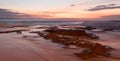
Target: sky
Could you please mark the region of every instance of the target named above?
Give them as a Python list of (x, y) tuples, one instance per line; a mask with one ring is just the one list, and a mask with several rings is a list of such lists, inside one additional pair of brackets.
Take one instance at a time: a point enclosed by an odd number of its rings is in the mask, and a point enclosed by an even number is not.
[(66, 18), (71, 19), (69, 18), (75, 19), (94, 20), (92, 19), (97, 20), (120, 20), (120, 0), (0, 0), (0, 18), (41, 18), (54, 19), (59, 18), (57, 19)]

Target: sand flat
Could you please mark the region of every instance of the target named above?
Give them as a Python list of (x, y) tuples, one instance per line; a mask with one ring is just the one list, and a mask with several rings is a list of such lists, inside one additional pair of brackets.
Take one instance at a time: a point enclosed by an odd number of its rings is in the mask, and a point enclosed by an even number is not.
[[(59, 49), (51, 47), (44, 42), (39, 43), (39, 44), (40, 45), (34, 44), (38, 42), (33, 41), (35, 42), (32, 42), (29, 40), (17, 37), (18, 35), (14, 33), (10, 33), (6, 34), (0, 34), (0, 61), (80, 61), (80, 59), (78, 59), (73, 55), (72, 55), (71, 51), (65, 50), (64, 51), (62, 54), (61, 51)], [(64, 52), (67, 51), (67, 53)]]
[[(120, 59), (119, 54), (120, 54), (119, 52), (120, 50), (114, 51), (116, 52), (112, 52), (116, 55), (112, 58), (100, 57), (93, 58), (88, 60), (83, 60), (80, 58), (74, 55), (75, 52), (79, 52), (83, 49), (82, 48), (76, 49), (65, 49), (61, 48), (57, 45), (59, 45), (58, 43), (54, 43), (49, 40), (45, 40), (45, 39), (39, 37), (37, 38), (31, 37), (25, 38), (21, 37), (24, 35), (13, 33), (3, 33), (5, 34), (0, 34), (0, 61), (119, 61)], [(110, 34), (106, 35), (100, 34), (98, 35), (103, 38), (102, 40), (106, 40), (106, 41), (96, 41), (96, 42), (107, 45), (111, 46), (115, 48), (119, 49), (118, 46), (119, 48), (119, 44), (118, 42), (120, 41), (116, 41), (112, 40), (113, 38), (111, 40), (107, 41), (110, 37), (111, 38), (111, 36), (108, 35)], [(118, 32), (117, 34), (119, 35)], [(114, 35), (113, 33), (112, 35)], [(117, 40), (119, 40), (118, 38)], [(103, 37), (104, 35), (104, 38)]]

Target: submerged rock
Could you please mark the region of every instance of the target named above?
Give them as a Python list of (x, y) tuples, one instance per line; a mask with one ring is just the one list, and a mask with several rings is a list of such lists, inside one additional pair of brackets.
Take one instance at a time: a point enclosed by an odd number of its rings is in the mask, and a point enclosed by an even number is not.
[(114, 49), (112, 48), (107, 46), (107, 47), (102, 45), (98, 43), (95, 43), (93, 47), (90, 47), (90, 48), (79, 53), (76, 53), (74, 54), (83, 59), (88, 59), (101, 56), (108, 57), (112, 56), (111, 55), (110, 52)]
[(48, 33), (44, 35), (43, 34), (43, 38), (47, 39), (51, 39), (53, 42), (63, 44), (65, 46), (67, 47), (65, 48), (69, 48), (69, 46), (73, 45), (74, 46), (84, 48), (88, 50), (85, 50), (79, 53), (75, 53), (75, 55), (76, 55), (83, 59), (87, 59), (95, 57), (102, 56), (109, 57), (110, 53), (110, 52), (114, 49), (108, 46), (105, 46), (98, 43), (92, 43), (94, 42), (84, 40), (84, 38), (89, 37), (87, 38), (91, 38), (92, 37), (97, 39), (98, 37), (92, 34), (89, 34), (87, 33), (83, 30), (70, 30), (56, 29), (55, 30), (53, 29), (51, 30), (46, 30), (44, 31)]
[(71, 30), (73, 29), (70, 30), (58, 29), (53, 30), (55, 29), (51, 30), (44, 30), (47, 32), (56, 34), (63, 35), (78, 36), (87, 36), (87, 33), (83, 30)]
[[(45, 39), (51, 39), (53, 42), (56, 42), (56, 43), (61, 43), (61, 44), (64, 44), (65, 46), (74, 45), (78, 47), (89, 48), (92, 47), (94, 43), (88, 41), (85, 41), (84, 38), (93, 38), (93, 34), (91, 35), (89, 33), (87, 33), (84, 30), (65, 30), (65, 29), (63, 30), (63, 29), (55, 29), (56, 30), (52, 29), (52, 30), (45, 30), (45, 32), (49, 32), (46, 35), (43, 35), (43, 36)], [(40, 34), (41, 35), (41, 34)], [(91, 36), (91, 37), (90, 37)]]
[(106, 31), (114, 31), (114, 29), (108, 28), (102, 30)]
[(88, 37), (89, 37), (93, 39), (99, 39), (99, 37), (91, 33), (88, 33)]

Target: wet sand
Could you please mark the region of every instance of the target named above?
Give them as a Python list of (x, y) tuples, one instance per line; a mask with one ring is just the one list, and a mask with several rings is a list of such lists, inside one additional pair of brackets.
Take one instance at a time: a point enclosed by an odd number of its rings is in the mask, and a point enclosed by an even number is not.
[(98, 33), (94, 33), (100, 37), (100, 40), (95, 41), (93, 42), (101, 43), (99, 44), (110, 46), (114, 48), (115, 50), (116, 48), (116, 50), (112, 52), (113, 57), (112, 58), (112, 59), (107, 60), (110, 61), (120, 61), (120, 39), (119, 35), (120, 37), (120, 32), (114, 32), (110, 31), (108, 32)]
[(109, 31), (107, 32), (97, 33), (93, 33), (99, 36), (100, 38), (101, 39), (95, 42), (100, 43), (106, 45), (114, 47), (112, 48), (120, 49), (119, 45), (120, 47), (120, 32), (117, 32)]
[[(70, 52), (74, 52), (79, 50), (65, 50), (58, 47), (57, 47), (58, 45), (51, 43), (53, 44), (47, 42), (47, 40), (45, 43), (45, 40), (44, 42), (42, 38), (38, 38), (38, 40), (36, 37), (36, 41), (34, 38), (20, 38), (22, 37), (14, 33), (10, 33), (6, 34), (0, 34), (0, 40), (1, 38), (0, 43), (0, 61), (80, 61), (80, 59), (79, 59)], [(39, 40), (40, 39), (42, 40)]]
[[(101, 39), (99, 41), (95, 41), (93, 42), (101, 43), (101, 44), (110, 46), (117, 49), (117, 50), (112, 53), (115, 55), (115, 56), (111, 58), (101, 57), (97, 57), (85, 60), (83, 60), (80, 58), (74, 55), (74, 53), (78, 53), (83, 50), (82, 48), (70, 49), (65, 49), (60, 47), (60, 44), (51, 42), (50, 40), (46, 40), (40, 37), (29, 37), (25, 38), (21, 37), (24, 35), (13, 33), (8, 33), (0, 34), (0, 61), (120, 61), (120, 46), (119, 48), (120, 44), (120, 40), (119, 42), (120, 39), (114, 38), (116, 37), (120, 34), (116, 33), (113, 33), (109, 32), (111, 33), (96, 33), (96, 35), (100, 36)], [(110, 38), (112, 39), (109, 39)]]

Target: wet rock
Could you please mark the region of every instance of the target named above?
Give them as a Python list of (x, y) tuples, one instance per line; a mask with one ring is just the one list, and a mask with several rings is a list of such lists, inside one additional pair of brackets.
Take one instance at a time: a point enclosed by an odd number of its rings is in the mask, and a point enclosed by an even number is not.
[(112, 56), (111, 55), (110, 52), (114, 49), (111, 49), (111, 47), (106, 46), (108, 47), (102, 45), (98, 43), (95, 43), (94, 46), (90, 47), (90, 48), (79, 53), (76, 53), (74, 54), (83, 59), (88, 59), (101, 56), (108, 57)]
[(107, 28), (102, 30), (106, 31), (113, 31), (115, 29)]
[(99, 39), (99, 37), (91, 33), (88, 33), (88, 37), (89, 37), (93, 39)]
[(22, 34), (22, 31), (16, 31), (17, 34)]
[(92, 38), (91, 37), (98, 39), (97, 38), (99, 37), (92, 35), (94, 34), (89, 34), (82, 30), (70, 30), (56, 29), (55, 30), (53, 29), (52, 30), (48, 30), (44, 31), (49, 33), (43, 36), (45, 39), (50, 39), (54, 42), (56, 43), (60, 43), (64, 45), (66, 49), (67, 48), (70, 48), (71, 45), (78, 47), (84, 48), (88, 50), (85, 50), (79, 53), (75, 53), (75, 55), (76, 55), (83, 59), (88, 59), (100, 56), (109, 57), (110, 56), (110, 52), (114, 49), (108, 46), (105, 46), (98, 43), (92, 43), (94, 42), (84, 40), (83, 36), (86, 37)]
[(101, 45), (102, 44), (96, 43), (94, 44), (96, 45), (91, 48), (92, 52), (92, 53), (103, 56), (109, 56), (109, 51), (110, 53), (111, 49), (107, 48), (106, 47)]
[(88, 41), (86, 41), (82, 39), (84, 37), (82, 36), (92, 38), (88, 36), (90, 35), (83, 30), (67, 30), (63, 29), (65, 30), (61, 29), (53, 29), (51, 30), (46, 30), (44, 31), (49, 33), (43, 36), (45, 39), (50, 39), (54, 42), (64, 44), (65, 46), (74, 45), (78, 47), (88, 48), (93, 46), (93, 43)]
[(6, 30), (7, 29), (0, 31), (0, 33), (8, 33), (15, 32), (21, 34), (23, 30), (24, 31), (27, 31), (27, 29), (8, 29)]
[(76, 53), (74, 54), (82, 59), (89, 59), (95, 57), (96, 57), (96, 55), (91, 53), (91, 50), (85, 50), (80, 53)]
[(68, 30), (60, 29), (57, 29), (53, 30), (45, 30), (46, 32), (53, 33), (61, 35), (65, 35), (76, 36), (87, 36), (87, 33), (83, 30)]
[(94, 27), (88, 26), (84, 29), (89, 30), (97, 29)]

